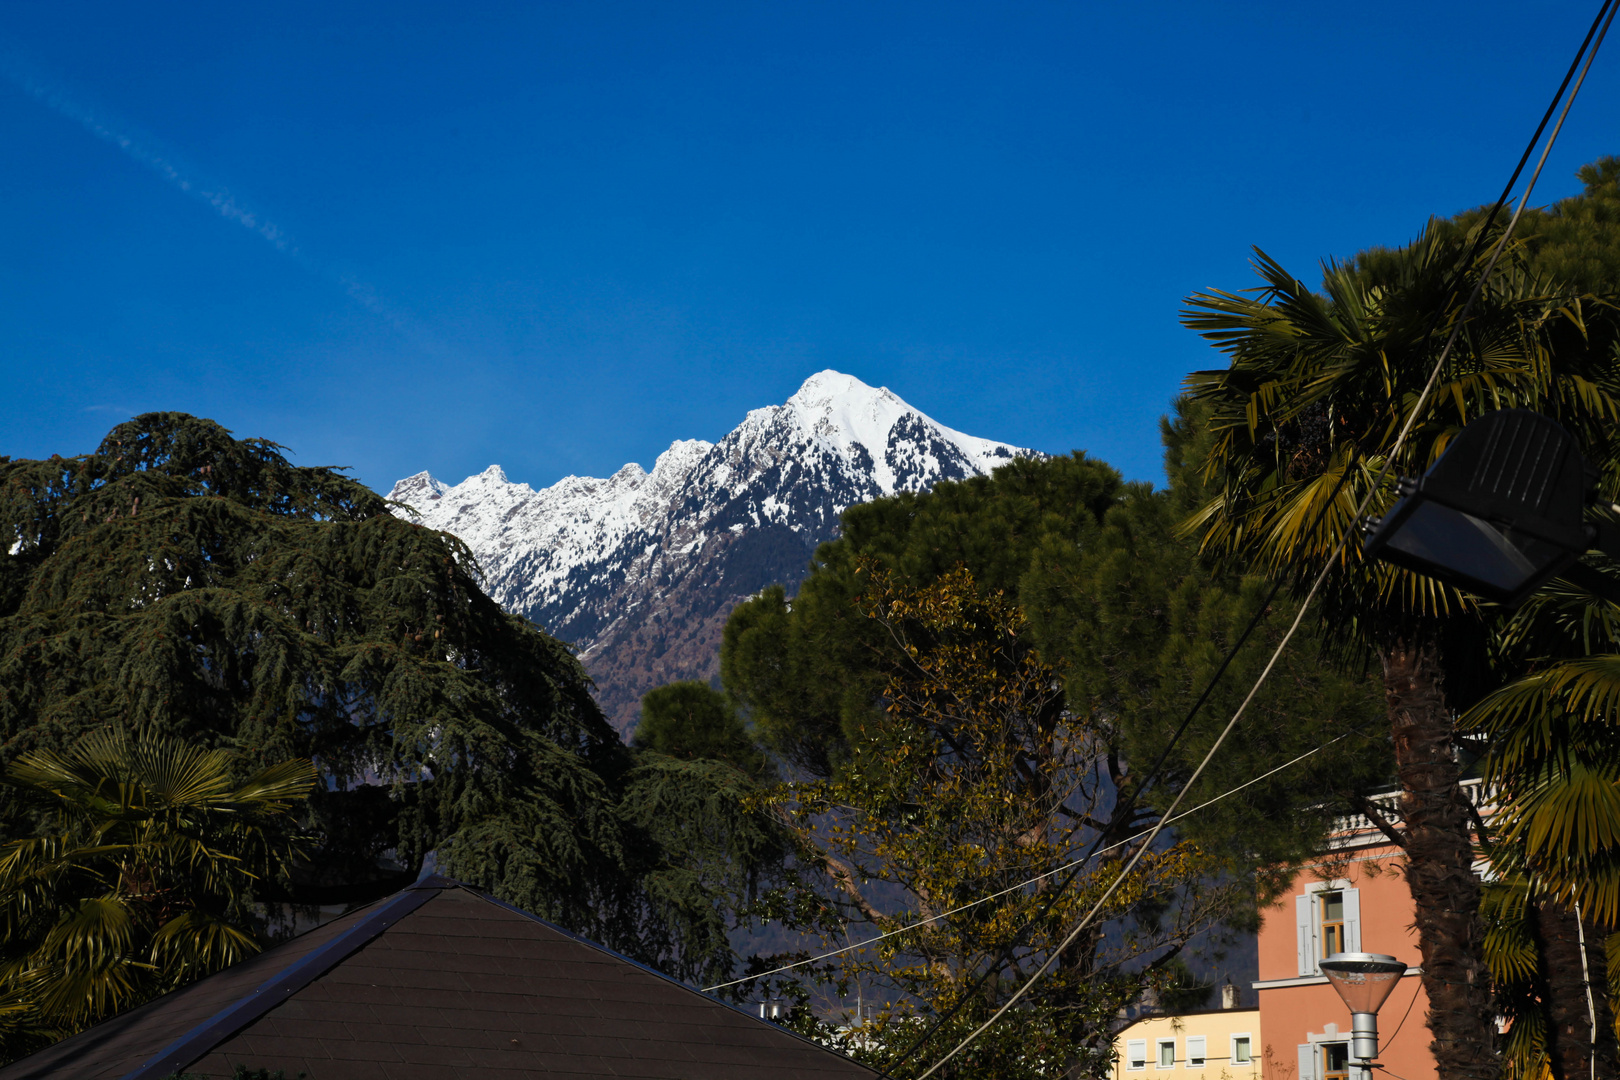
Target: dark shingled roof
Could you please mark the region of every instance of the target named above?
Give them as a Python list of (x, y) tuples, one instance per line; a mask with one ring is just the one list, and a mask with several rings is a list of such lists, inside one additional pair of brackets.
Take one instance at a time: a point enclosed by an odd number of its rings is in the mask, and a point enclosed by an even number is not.
[(493, 1080), (533, 1076), (719, 1080), (769, 1074), (773, 1080), (871, 1080), (876, 1074), (851, 1060), (539, 919), (443, 878), (429, 878), (395, 895), (97, 1026), (0, 1070), (0, 1080), (158, 1080), (178, 1071), (228, 1077), (237, 1065), (308, 1074), (309, 1080)]

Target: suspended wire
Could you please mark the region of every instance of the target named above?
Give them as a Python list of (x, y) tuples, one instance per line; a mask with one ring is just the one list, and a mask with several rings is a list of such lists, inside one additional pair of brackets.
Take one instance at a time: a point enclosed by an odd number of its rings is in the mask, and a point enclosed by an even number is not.
[(1400, 1021), (1393, 1032), (1386, 1038), (1382, 1039), (1382, 1047), (1386, 1049), (1391, 1046), (1399, 1034), (1410, 1015), (1417, 999), (1422, 990), (1421, 979), (1416, 979), (1414, 985), (1414, 993)]
[[(1602, 26), (1606, 34), (1605, 18), (1612, 18), (1610, 7), (1614, 0), (1605, 0), (1599, 9), (1583, 41), (1507, 182), (1477, 231), (1475, 239), (1466, 257), (1459, 261), (1456, 271), (1444, 291), (1451, 293), (1461, 281), (1479, 254), (1488, 236), (1488, 231), (1507, 202), (1516, 183), (1580, 65), (1588, 47)], [(1430, 319), (1425, 335), (1432, 334), (1444, 313), (1438, 309)]]
[[(1235, 712), (1166, 811), (1166, 817), (1158, 821), (1121, 871), (1087, 913), (1022, 985), (988, 1019), (920, 1075), (916, 1080), (925, 1080), (994, 1024), (1038, 982), (1062, 954), (1092, 922), (1096, 916), (1120, 888), (1147, 852), (1183, 799), (1200, 777), (1259, 691), (1299, 627), (1329, 569), (1350, 535), (1348, 529), (1324, 569), (1317, 577), (1288, 630), (1273, 652), (1266, 666)], [(1356, 515), (1358, 519), (1372, 493), (1371, 489)]]
[[(1050, 892), (1041, 907), (1005, 946), (996, 964), (988, 965), (966, 992), (897, 1057), (878, 1071), (884, 1080), (893, 1080), (891, 1072), (932, 1039), (988, 981), (1011, 956), (1023, 939), (1052, 909), (1057, 901), (1073, 883), (1086, 863), (1098, 854), (1106, 831), (1099, 833), (1090, 851), (1075, 864), (1069, 875)], [(1114, 813), (1116, 820), (1128, 821), (1142, 794), (1151, 788), (1175, 747), (1186, 734), (1195, 718), (1249, 638), (1270, 614), (1273, 602), (1284, 585), (1280, 578), (1272, 586), (1239, 636), (1223, 657), (1221, 663), (1158, 756), (1142, 783), (1129, 793), (1123, 807)], [(1311, 530), (1318, 527), (1345, 484), (1358, 458), (1359, 448), (1352, 447), (1351, 458), (1329, 496), (1313, 520)]]
[[(1556, 110), (1559, 103), (1575, 72), (1580, 65), (1581, 60), (1593, 38), (1599, 31), (1600, 24), (1605, 35), (1607, 31), (1606, 16), (1612, 22), (1613, 12), (1609, 10), (1614, 0), (1605, 0), (1575, 56), (1563, 80), (1543, 116), (1504, 189), (1492, 207), (1479, 231), (1479, 236), (1469, 257), (1459, 269), (1459, 281), (1461, 274), (1466, 272), (1466, 265), (1472, 262), (1473, 255), (1483, 243), (1486, 231), (1506, 202), (1515, 184), (1548, 122)], [(1198, 700), (1194, 704), (1151, 768), (1143, 784), (1133, 790), (1128, 797), (1124, 812), (1128, 813), (1132, 809), (1142, 793), (1149, 789), (1173, 749), (1184, 735), (1197, 713), (1205, 703), (1239, 651), (1261, 622), (1269, 615), (1272, 602), (1280, 590), (1282, 582), (1277, 582), (1272, 588), (1252, 619), (1225, 655), (1217, 670), (1206, 685)], [(1524, 199), (1504, 235), (1502, 242), (1494, 253), (1486, 272), (1465, 305), (1463, 313), (1459, 320), (1459, 327), (1454, 329), (1444, 348), (1429, 382), (1419, 400), (1420, 406), (1432, 390), (1433, 381), (1448, 355), (1455, 341), (1461, 323), (1477, 298), (1484, 283), (1484, 277), (1488, 276), (1501, 252), (1527, 201), (1546, 159), (1545, 152), (1525, 193)], [(761, 979), (780, 972), (835, 956), (854, 948), (858, 948), (894, 934), (902, 933), (935, 920), (925, 920), (916, 924), (877, 936), (842, 950), (838, 950), (813, 958), (756, 975), (709, 987), (706, 992), (727, 987), (756, 979)], [(924, 1034), (885, 1069), (880, 1074), (885, 1077), (891, 1076), (889, 1070), (903, 1064), (907, 1057), (931, 1038), (943, 1024), (947, 1022), (961, 1006), (966, 999), (973, 996), (971, 992), (964, 996), (946, 1015), (938, 1019)], [(1347, 464), (1337, 484), (1319, 512), (1317, 522), (1313, 523), (1313, 528), (1320, 523), (1320, 519), (1332, 505), (1354, 466), (1358, 448), (1352, 446), (1352, 459)], [(1364, 498), (1356, 516), (1360, 517), (1371, 497), (1371, 493), (1377, 491), (1387, 473), (1389, 463), (1395, 453), (1394, 449), (1386, 460), (1368, 496)], [(1051, 905), (1072, 882), (1076, 876), (1072, 873), (1069, 878), (1058, 886), (1049, 896), (1045, 906), (1046, 910), (1050, 909)], [(1087, 855), (1069, 865), (1075, 867), (1077, 873), (1079, 867), (1100, 852), (1096, 847)], [(1397, 451), (1411, 429), (1411, 418), (1409, 418), (1398, 439), (1395, 447)], [(941, 918), (996, 897), (992, 896), (974, 902), (946, 913), (936, 918)], [(959, 1046), (926, 1073), (922, 1074), (923, 1078), (927, 1076), (963, 1047)], [(1133, 841), (1145, 832), (1106, 849), (1110, 851)], [(1559, 122), (1559, 128), (1555, 128), (1552, 141), (1551, 139), (1546, 150), (1550, 151), (1551, 145), (1563, 123), (1562, 116)], [(1026, 930), (1045, 915), (1043, 910), (1026, 926)], [(1339, 547), (1329, 561), (1329, 566), (1345, 545), (1342, 538)], [(1178, 820), (1204, 807), (1201, 806), (1171, 820)], [(1262, 682), (1269, 673), (1270, 664), (1260, 678)], [(1043, 876), (1043, 878), (1053, 873), (1061, 872), (1063, 868), (1061, 867)], [(988, 972), (978, 980), (982, 984), (988, 976)], [(1288, 638), (1279, 646), (1278, 652), (1286, 645)], [(1584, 81), (1586, 71), (1582, 71), (1580, 80)], [(1317, 587), (1313, 585), (1311, 594), (1313, 597)], [(1016, 937), (1009, 950), (1017, 944)], [(1236, 793), (1237, 789), (1220, 797)], [(1156, 835), (1158, 829), (1148, 831)], [(997, 1017), (1006, 1011), (1004, 1007)], [(1167, 822), (1161, 821), (1160, 828)], [(1569, 102), (1573, 104), (1573, 94)], [(1565, 115), (1567, 116), (1568, 106), (1566, 106)], [(1602, 38), (1598, 37), (1598, 42), (1601, 43)], [(1586, 64), (1590, 67), (1590, 58)], [(1576, 83), (1578, 92), (1580, 83)], [(1597, 51), (1594, 47), (1593, 57)], [(1296, 617), (1296, 628), (1299, 621)], [(1293, 634), (1291, 628), (1289, 638)], [(1099, 844), (1102, 837), (1098, 837)], [(1277, 654), (1274, 652), (1274, 661)], [(1416, 415), (1415, 409), (1412, 417)], [(1184, 785), (1183, 792), (1187, 789)], [(1286, 765), (1278, 768), (1286, 768)]]
[[(791, 963), (760, 973), (703, 988), (701, 992), (708, 993), (743, 983), (762, 979), (850, 952), (889, 938), (945, 920), (951, 916), (1018, 891), (1084, 863), (1094, 855), (1107, 854), (1148, 835), (1149, 830), (1144, 830), (1115, 844), (1076, 859), (1002, 890), (979, 898), (941, 913), (813, 957)], [(1357, 732), (1347, 732), (1184, 812), (1172, 819), (1170, 824), (1195, 814), (1291, 767)]]
[[(1376, 478), (1361, 500), (1351, 522), (1359, 521), (1379, 490), (1428, 400), (1465, 323), (1519, 221), (1572, 106), (1615, 15), (1614, 0), (1605, 0), (1599, 12), (1601, 27), (1594, 38), (1589, 33), (1590, 51), (1517, 207), (1457, 319), (1389, 453), (1384, 458)], [(1144, 842), (1089, 911), (1032, 975), (982, 1024), (915, 1079), (925, 1080), (992, 1026), (1032, 988), (1087, 927), (1133, 871), (1167, 822), (1162, 817)], [(1171, 815), (1222, 746), (1256, 696), (1300, 626), (1312, 602), (1348, 544), (1354, 528), (1346, 529), (1314, 580), (1293, 621), (1243, 701), (1165, 813)], [(1575, 63), (1588, 46), (1584, 41)]]
[(1481, 237), (1490, 226), (1509, 196), (1560, 101), (1594, 37), (1602, 26), (1606, 34), (1606, 18), (1613, 19), (1609, 9), (1614, 0), (1605, 0), (1595, 17), (1565, 76), (1526, 147), (1501, 194), (1494, 204), (1481, 229)]

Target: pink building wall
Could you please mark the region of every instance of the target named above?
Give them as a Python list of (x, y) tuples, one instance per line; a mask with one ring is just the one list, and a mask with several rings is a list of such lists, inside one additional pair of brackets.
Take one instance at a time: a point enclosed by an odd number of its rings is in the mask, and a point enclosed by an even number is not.
[[(1349, 836), (1336, 842), (1333, 861), (1306, 865), (1296, 874), (1290, 893), (1263, 913), (1258, 939), (1257, 1005), (1261, 1016), (1263, 1080), (1322, 1080), (1319, 1052), (1310, 1051), (1316, 1070), (1314, 1078), (1306, 1074), (1306, 1048), (1349, 1039), (1350, 1016), (1336, 992), (1314, 968), (1319, 955), (1301, 959), (1309, 934), (1300, 924), (1315, 890), (1342, 890), (1355, 900), (1357, 923), (1348, 951), (1388, 953), (1417, 970), (1421, 963), (1414, 923), (1414, 908), (1403, 872), (1404, 860), (1399, 849), (1389, 845), (1358, 844)], [(1404, 1080), (1437, 1080), (1437, 1071), (1429, 1048), (1430, 1036), (1425, 1021), (1427, 1001), (1419, 976), (1409, 969), (1379, 1012), (1380, 1062)]]

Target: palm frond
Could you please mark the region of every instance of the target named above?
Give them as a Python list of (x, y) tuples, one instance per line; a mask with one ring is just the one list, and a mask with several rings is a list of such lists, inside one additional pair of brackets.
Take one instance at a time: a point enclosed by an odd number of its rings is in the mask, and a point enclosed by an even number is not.
[[(0, 1013), (0, 1036), (8, 1047), (46, 1031), (72, 1031), (102, 1016), (249, 956), (260, 948), (248, 902), (258, 881), (284, 873), (299, 833), (290, 811), (313, 790), (315, 772), (309, 760), (280, 762), (238, 781), (233, 755), (156, 736), (134, 740), (106, 729), (87, 737), (64, 752), (39, 751), (19, 758), (8, 771), (6, 781), (48, 807), (57, 831), (0, 845), (0, 1010), (13, 1001), (13, 1013)], [(16, 1030), (6, 1029), (6, 1015), (16, 1015)]]
[(277, 812), (294, 802), (308, 798), (314, 788), (317, 776), (313, 763), (305, 759), (295, 759), (273, 765), (253, 775), (229, 792), (229, 801), (239, 807), (252, 807), (258, 812)]
[[(1393, 502), (1395, 478), (1420, 474), (1437, 459), (1463, 425), (1485, 412), (1510, 407), (1541, 409), (1571, 428), (1593, 451), (1620, 445), (1620, 378), (1611, 356), (1620, 345), (1620, 321), (1612, 304), (1555, 291), (1526, 271), (1524, 246), (1511, 244), (1490, 286), (1463, 322), (1462, 306), (1482, 267), (1459, 262), (1472, 250), (1470, 239), (1429, 227), (1412, 244), (1371, 261), (1323, 265), (1321, 292), (1314, 292), (1262, 251), (1255, 255), (1259, 287), (1242, 293), (1211, 291), (1188, 297), (1181, 319), (1228, 359), (1228, 368), (1193, 373), (1186, 381), (1187, 395), (1205, 405), (1214, 441), (1203, 471), (1213, 490), (1209, 503), (1183, 525), (1205, 553), (1242, 570), (1256, 569), (1304, 585), (1339, 539), (1359, 526), (1348, 518), (1368, 492), (1375, 470), (1388, 467), (1387, 488), (1373, 493), (1368, 512), (1380, 514)], [(1474, 611), (1473, 600), (1431, 579), (1358, 560), (1351, 543), (1324, 596), (1325, 625), (1346, 632)], [(1420, 413), (1417, 401), (1445, 341), (1455, 328), (1458, 340)], [(1352, 459), (1362, 463), (1329, 506), (1327, 499)], [(1412, 436), (1391, 460), (1397, 433), (1410, 422)]]
[(150, 948), (150, 958), (153, 964), (165, 973), (165, 981), (170, 985), (178, 985), (229, 966), (261, 951), (258, 939), (238, 926), (208, 912), (194, 909), (176, 916), (160, 927), (153, 936)]

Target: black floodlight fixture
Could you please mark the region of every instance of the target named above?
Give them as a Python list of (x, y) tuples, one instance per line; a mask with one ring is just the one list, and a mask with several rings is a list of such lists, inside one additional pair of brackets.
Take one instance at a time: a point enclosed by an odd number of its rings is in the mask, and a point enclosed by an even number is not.
[(1320, 962), (1319, 967), (1352, 1013), (1352, 1037), (1350, 1059), (1365, 1064), (1373, 1062), (1378, 1054), (1377, 1013), (1409, 966), (1389, 955), (1355, 952), (1332, 954)]
[[(1400, 501), (1380, 520), (1370, 524), (1364, 554), (1446, 582), (1487, 599), (1513, 607), (1554, 577), (1572, 568), (1597, 539), (1596, 529), (1582, 521), (1597, 475), (1580, 454), (1573, 437), (1553, 420), (1533, 411), (1510, 409), (1488, 413), (1465, 425), (1438, 461), (1418, 480), (1399, 480)], [(1583, 585), (1605, 587), (1607, 580), (1595, 573), (1580, 576)]]

